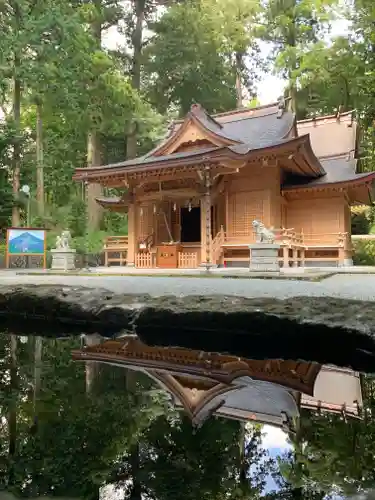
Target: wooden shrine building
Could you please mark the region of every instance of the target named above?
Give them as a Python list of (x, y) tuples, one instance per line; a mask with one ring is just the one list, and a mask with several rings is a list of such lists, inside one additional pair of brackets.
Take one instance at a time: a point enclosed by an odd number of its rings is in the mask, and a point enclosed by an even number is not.
[(154, 347), (144, 344), (135, 335), (127, 335), (122, 338), (88, 346), (73, 352), (73, 359), (82, 361), (112, 364), (141, 372), (149, 377), (172, 396), (174, 404), (185, 411), (195, 425), (200, 425), (208, 418), (214, 415), (238, 420), (272, 424), (293, 432), (301, 408), (345, 414), (349, 417), (359, 418), (362, 403), (361, 383), (359, 374), (348, 369), (321, 365), (309, 362), (284, 360), (253, 360), (227, 355), (178, 348)]
[(119, 189), (123, 194), (118, 197), (97, 198), (97, 202), (105, 209), (128, 213), (128, 238), (114, 238), (107, 243), (106, 256), (118, 250), (120, 257), (111, 260), (133, 266), (148, 268), (194, 268), (200, 266), (240, 266), (249, 264), (249, 246), (254, 240), (252, 221), (258, 220), (276, 232), (280, 249), (279, 260), (282, 267), (317, 265), (351, 265), (351, 228), (350, 205), (355, 204), (370, 204), (375, 173), (356, 173), (358, 132), (353, 113), (349, 112), (297, 122), (293, 113), (288, 110), (284, 101), (251, 109), (245, 108), (210, 116), (199, 104), (194, 104), (184, 120), (175, 122), (166, 138), (153, 150), (139, 158), (110, 165), (76, 169), (74, 180)]

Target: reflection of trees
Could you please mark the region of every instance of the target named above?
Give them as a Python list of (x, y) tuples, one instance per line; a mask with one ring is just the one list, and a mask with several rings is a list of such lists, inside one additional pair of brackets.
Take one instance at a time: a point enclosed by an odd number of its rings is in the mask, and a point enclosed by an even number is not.
[(245, 446), (243, 446), (243, 427), (237, 422), (214, 418), (198, 429), (192, 429), (191, 423), (173, 410), (166, 396), (146, 377), (137, 374), (129, 388), (128, 372), (122, 368), (98, 364), (89, 392), (87, 391), (85, 364), (71, 361), (71, 351), (80, 345), (80, 339), (50, 340), (30, 337), (24, 344), (14, 335), (2, 336), (0, 338), (0, 408), (2, 424), (0, 428), (0, 487), (19, 495), (35, 497), (42, 495), (97, 499), (100, 487), (110, 482), (124, 487), (124, 498), (135, 498), (143, 493), (156, 500), (169, 500), (206, 498), (210, 500), (234, 499), (259, 499), (271, 464), (261, 446), (261, 427), (253, 427), (246, 434)]
[[(280, 462), (280, 473), (279, 478), (282, 488), (295, 491), (302, 487), (303, 497), (292, 496), (287, 498), (321, 499), (324, 491), (327, 495), (336, 493), (349, 494), (365, 489), (374, 488), (375, 484), (375, 386), (373, 377), (367, 377), (363, 379), (364, 399), (363, 420), (348, 418), (343, 415), (303, 411), (300, 428), (296, 436), (291, 437), (293, 451), (285, 455)], [(315, 496), (305, 496), (314, 492)]]
[[(213, 417), (200, 428), (193, 429), (189, 420), (173, 410), (166, 395), (148, 378), (139, 373), (129, 381), (129, 372), (125, 369), (107, 365), (96, 365), (88, 392), (85, 364), (71, 361), (71, 350), (79, 347), (80, 339), (53, 340), (31, 337), (23, 344), (16, 335), (0, 336), (0, 487), (22, 495), (35, 497), (42, 495), (98, 499), (100, 486), (110, 483), (121, 486), (124, 499), (138, 500), (146, 496), (151, 500), (271, 500), (322, 500), (335, 490), (348, 493), (375, 486), (375, 421), (373, 416), (375, 403), (374, 379), (367, 377), (364, 381), (365, 394), (363, 420), (345, 419), (345, 416), (304, 412), (296, 433), (290, 437), (292, 450), (284, 455), (276, 469), (261, 444), (261, 426), (249, 426), (244, 435), (244, 427), (237, 422)], [(281, 491), (265, 495), (263, 490), (269, 471), (273, 471)]]

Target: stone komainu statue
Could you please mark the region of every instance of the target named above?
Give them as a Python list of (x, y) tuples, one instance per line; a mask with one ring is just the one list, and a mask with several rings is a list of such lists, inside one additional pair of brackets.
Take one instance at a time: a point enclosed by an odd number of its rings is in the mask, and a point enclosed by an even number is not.
[(62, 231), (61, 235), (56, 237), (56, 249), (66, 249), (64, 250), (70, 249), (70, 245), (71, 235), (69, 231), (67, 230), (63, 231)]
[(256, 243), (264, 243), (273, 244), (275, 241), (275, 235), (272, 229), (267, 229), (261, 221), (255, 220), (251, 223), (255, 231), (256, 241)]

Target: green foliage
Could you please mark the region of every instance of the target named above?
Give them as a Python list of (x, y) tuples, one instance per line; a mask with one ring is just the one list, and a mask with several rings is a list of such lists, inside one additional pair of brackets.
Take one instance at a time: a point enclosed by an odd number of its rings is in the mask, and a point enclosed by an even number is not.
[[(224, 2), (220, 0), (189, 0), (188, 2), (176, 3), (156, 22), (152, 25), (155, 34), (144, 53), (144, 61), (145, 72), (151, 77), (146, 89), (156, 108), (164, 112), (174, 105), (182, 115), (188, 112), (192, 103), (199, 102), (210, 112), (220, 112), (236, 107), (235, 83), (236, 73), (234, 58), (236, 53), (243, 55), (251, 52), (254, 67), (257, 61), (256, 46), (254, 34), (255, 17), (259, 10), (259, 2)], [(251, 65), (241, 67), (242, 77), (250, 90), (254, 79)]]
[[(16, 350), (12, 352), (9, 332), (2, 332), (0, 339), (0, 415), (4, 424), (0, 429), (0, 481), (2, 488), (9, 489), (10, 462), (8, 454), (9, 438), (7, 426), (11, 411), (16, 411), (17, 431), (14, 437), (16, 441), (16, 452), (13, 458), (12, 492), (23, 497), (51, 496), (90, 499), (98, 498), (99, 488), (110, 483), (124, 488), (124, 499), (129, 497), (129, 484), (134, 481), (140, 484), (141, 494), (162, 500), (185, 498), (220, 499), (224, 498), (260, 500), (265, 478), (271, 465), (261, 444), (261, 426), (250, 426), (246, 433), (246, 445), (242, 449), (241, 442), (245, 435), (241, 424), (231, 420), (213, 418), (197, 429), (193, 427), (189, 419), (173, 410), (166, 396), (149, 378), (112, 365), (91, 365), (72, 361), (71, 349), (79, 349), (82, 342), (80, 338), (59, 340), (43, 338), (41, 359), (36, 358), (36, 340), (31, 336), (25, 345), (15, 335)], [(8, 371), (12, 355), (17, 361), (16, 373)], [(53, 337), (55, 333), (45, 329), (42, 333)], [(138, 447), (136, 459), (132, 454), (136, 443)], [(89, 392), (86, 383), (88, 376), (91, 381)], [(35, 367), (40, 371), (36, 379)]]
[(107, 233), (103, 231), (97, 231), (99, 232), (88, 233), (82, 236), (77, 237), (73, 238), (72, 242), (72, 246), (76, 249), (78, 253), (85, 254), (98, 254), (102, 252), (104, 240), (107, 235)]
[(303, 65), (304, 57), (315, 50), (314, 45), (318, 40), (322, 32), (327, 31), (331, 13), (331, 7), (335, 0), (269, 0), (266, 4), (265, 14), (267, 22), (263, 26), (260, 32), (264, 39), (273, 43), (274, 70), (289, 80), (289, 86), (294, 86), (301, 73), (300, 69)]
[(10, 225), (11, 221), (12, 208), (14, 204), (14, 198), (12, 193), (11, 186), (8, 180), (8, 172), (4, 169), (0, 169), (0, 233), (4, 234), (4, 229)]
[(369, 241), (357, 240), (353, 242), (353, 263), (356, 265), (372, 266), (375, 265), (375, 241), (371, 240)]
[(368, 234), (370, 230), (371, 224), (368, 211), (361, 211), (359, 212), (353, 212), (351, 215), (351, 228), (352, 234), (357, 235), (363, 235)]

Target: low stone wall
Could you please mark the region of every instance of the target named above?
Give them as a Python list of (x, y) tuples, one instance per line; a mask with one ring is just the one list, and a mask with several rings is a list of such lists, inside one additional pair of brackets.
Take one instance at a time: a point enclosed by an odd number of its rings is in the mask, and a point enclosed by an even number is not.
[(58, 336), (87, 333), (97, 333), (107, 337), (117, 336), (127, 331), (138, 335), (142, 341), (155, 346), (172, 346), (214, 352), (226, 353), (251, 359), (280, 359), (303, 360), (346, 367), (363, 372), (375, 372), (375, 302), (357, 301), (324, 297), (298, 297), (285, 300), (270, 298), (253, 299), (219, 296), (152, 297), (147, 295), (116, 294), (104, 289), (47, 285), (26, 285), (22, 286), (3, 286), (0, 290), (0, 314), (9, 332), (17, 334), (34, 334), (54, 337)]

